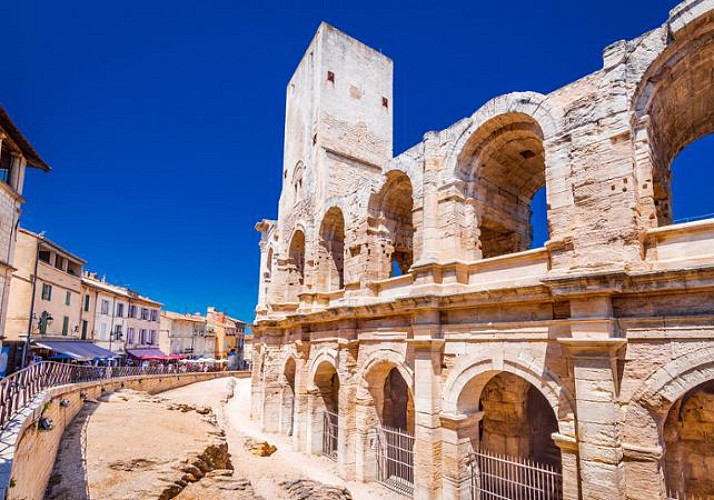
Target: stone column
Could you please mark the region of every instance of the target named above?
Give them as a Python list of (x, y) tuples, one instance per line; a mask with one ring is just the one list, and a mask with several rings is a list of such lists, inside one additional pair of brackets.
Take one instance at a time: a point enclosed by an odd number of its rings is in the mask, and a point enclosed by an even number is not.
[(442, 464), (442, 499), (447, 500), (471, 500), (471, 490), (469, 461), (473, 452), (479, 448), (479, 428), (480, 422), (483, 417), (483, 412), (478, 412), (470, 415), (460, 414), (441, 414)]
[(341, 339), (339, 346), (338, 372), (340, 379), (340, 391), (338, 401), (338, 471), (341, 477), (346, 480), (351, 480), (355, 478), (356, 470), (356, 448), (357, 426), (355, 407), (357, 388), (357, 377), (356, 373), (358, 344), (356, 340), (356, 332), (353, 324), (345, 322), (340, 326), (340, 335), (344, 335), (348, 340)]
[(665, 481), (663, 467), (664, 449), (659, 446), (652, 447), (623, 443), (623, 456), (626, 466), (627, 494), (628, 500), (664, 500), (668, 498), (665, 489)]
[(561, 463), (563, 479), (563, 500), (579, 500), (580, 496), (579, 462), (578, 447), (578, 442), (576, 438), (558, 433), (551, 434), (551, 436), (555, 443), (559, 447), (561, 454)]
[[(620, 417), (618, 403), (617, 353), (626, 343), (626, 339), (608, 338), (598, 338), (594, 335), (593, 338), (560, 339), (566, 348), (574, 371), (577, 423), (579, 467), (581, 483), (581, 494), (583, 500), (608, 498), (613, 500), (624, 498), (625, 487), (620, 434)], [(596, 330), (602, 331), (603, 325), (594, 321)]]
[(423, 265), (439, 261), (441, 235), (439, 229), (438, 204), (438, 194), (437, 189), (442, 160), (439, 154), (439, 132), (431, 131), (425, 134), (423, 139), (424, 147), (423, 199), (423, 224), (422, 228), (423, 244), (421, 255), (415, 257), (416, 265)]
[(280, 427), (281, 404), (282, 398), (282, 389), (280, 381), (281, 373), (281, 365), (278, 347), (266, 345), (266, 365), (263, 377), (263, 397), (262, 420), (262, 430), (265, 432), (280, 432)]
[(414, 352), (414, 377), (415, 435), (414, 457), (415, 499), (433, 499), (441, 496), (441, 428), (439, 415), (441, 408), (441, 369), (444, 340), (440, 339), (439, 310), (435, 307), (421, 310), (413, 319), (413, 339), (408, 341)]
[(296, 361), (296, 369), (294, 411), (292, 443), (295, 450), (304, 451), (307, 447), (307, 427), (308, 387), (310, 384), (309, 376), (310, 376), (309, 354), (310, 346), (309, 342), (299, 341), (296, 344), (296, 350), (298, 355)]
[(307, 433), (306, 431), (307, 452), (318, 455), (321, 451), (322, 443), (323, 423), (324, 405), (322, 400), (322, 396), (318, 387), (311, 383), (307, 391)]

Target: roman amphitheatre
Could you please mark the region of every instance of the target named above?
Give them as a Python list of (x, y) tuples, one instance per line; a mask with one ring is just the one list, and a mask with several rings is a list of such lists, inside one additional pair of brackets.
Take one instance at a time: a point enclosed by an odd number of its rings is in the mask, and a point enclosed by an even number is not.
[[(711, 439), (714, 419), (714, 223), (711, 219), (681, 223), (672, 221), (671, 164), (691, 142), (714, 132), (714, 0), (687, 0), (672, 10), (663, 24), (634, 39), (614, 43), (603, 50), (601, 69), (548, 94), (521, 91), (495, 97), (446, 129), (427, 132), (422, 141), (395, 157), (392, 153), (392, 60), (327, 24), (320, 27), (288, 84), (283, 179), (277, 220), (261, 220), (261, 286), (255, 326), (256, 356), (252, 374), (252, 415), (265, 430), (289, 436), (295, 450), (331, 457), (344, 479), (381, 483), (399, 493), (417, 498), (497, 498), (640, 499), (705, 497), (714, 493), (714, 450)], [(541, 189), (546, 190), (548, 239), (543, 247), (531, 248), (530, 200)]]

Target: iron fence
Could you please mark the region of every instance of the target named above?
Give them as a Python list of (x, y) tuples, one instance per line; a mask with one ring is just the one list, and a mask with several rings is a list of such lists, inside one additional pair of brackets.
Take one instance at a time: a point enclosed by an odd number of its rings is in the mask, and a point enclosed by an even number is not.
[(377, 429), (378, 475), (378, 481), (397, 493), (413, 497), (414, 489), (414, 459), (413, 452), (415, 437), (403, 430), (383, 426)]
[(322, 454), (332, 460), (337, 460), (338, 432), (338, 414), (330, 411), (325, 411), (323, 418), (323, 431)]
[(472, 500), (562, 500), (562, 473), (554, 467), (546, 464), (540, 464), (528, 459), (504, 456), (486, 451), (479, 451), (473, 454), (470, 464), (471, 494)]
[(679, 491), (671, 491), (667, 493), (667, 500), (709, 500), (714, 499), (714, 495), (697, 496), (693, 495), (689, 495), (685, 492)]
[(221, 368), (214, 366), (171, 365), (167, 366), (135, 367), (102, 367), (84, 366), (48, 361), (43, 361), (12, 374), (0, 381), (0, 429), (4, 429), (17, 413), (28, 405), (36, 395), (45, 390), (54, 387), (69, 384), (143, 375), (170, 374), (193, 372), (216, 371)]

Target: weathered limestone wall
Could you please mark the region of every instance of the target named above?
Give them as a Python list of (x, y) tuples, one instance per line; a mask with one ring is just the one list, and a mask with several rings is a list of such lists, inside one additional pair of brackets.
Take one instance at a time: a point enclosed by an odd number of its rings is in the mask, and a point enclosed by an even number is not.
[[(52, 389), (37, 398), (1, 436), (0, 441), (5, 445), (0, 457), (0, 497), (11, 499), (42, 499), (54, 464), (58, 447), (65, 429), (83, 406), (84, 399), (80, 393), (84, 392), (87, 398), (95, 399), (107, 392), (111, 392), (123, 387), (153, 394), (198, 382), (226, 376), (247, 377), (246, 372), (208, 372), (167, 375), (154, 375), (134, 377), (118, 380), (73, 384)], [(37, 424), (40, 417), (53, 419), (54, 429), (47, 431), (39, 430)], [(65, 407), (59, 403), (64, 400), (68, 401)]]
[[(604, 49), (600, 69), (552, 93), (516, 92), (496, 97), (445, 130), (427, 132), (420, 143), (394, 158), (372, 154), (387, 151), (375, 137), (391, 137), (391, 117), (365, 113), (371, 98), (391, 86), (391, 63), (345, 35), (331, 34), (337, 44), (314, 49), (316, 60), (329, 61), (297, 101), (288, 96), (287, 136), (307, 122), (292, 119), (295, 113), (329, 106), (332, 120), (315, 118), (329, 129), (327, 142), (315, 141), (317, 163), (305, 162), (306, 200), (285, 203), (294, 187), (286, 176), (278, 220), (261, 222), (261, 293), (254, 330), (263, 361), (254, 373), (254, 414), (267, 429), (279, 430), (279, 418), (290, 419), (296, 449), (319, 451), (320, 390), (315, 378), (321, 363), (328, 363), (339, 378), (339, 466), (345, 477), (375, 480), (378, 427), (389, 425), (394, 408), (384, 402), (407, 400), (407, 429), (413, 433), (415, 498), (469, 498), (468, 455), (480, 447), (556, 465), (563, 473), (563, 497), (569, 499), (664, 499), (667, 487), (689, 495), (711, 488), (703, 479), (714, 471), (706, 440), (709, 416), (706, 396), (684, 396), (714, 378), (714, 224), (712, 220), (672, 225), (671, 162), (686, 145), (714, 131), (714, 0), (687, 0), (674, 9), (665, 23), (635, 39), (617, 42)], [(534, 194), (545, 187), (549, 238), (543, 248), (530, 248), (530, 204)], [(334, 93), (346, 72), (348, 82), (375, 76), (364, 92)], [(702, 404), (679, 422), (671, 422), (671, 408), (687, 409), (694, 400)], [(398, 397), (385, 383), (397, 372), (407, 386)], [(289, 357), (294, 368), (294, 394), (284, 371)], [(294, 77), (304, 80), (310, 49)], [(326, 168), (335, 174), (335, 182), (319, 181)], [(522, 422), (534, 426), (527, 434), (515, 432)], [(344, 225), (334, 224), (336, 210), (342, 212)], [(529, 415), (529, 406), (541, 409), (539, 415)], [(556, 423), (544, 417), (549, 407)], [(286, 159), (297, 150), (286, 146)], [(543, 456), (533, 451), (548, 446)]]

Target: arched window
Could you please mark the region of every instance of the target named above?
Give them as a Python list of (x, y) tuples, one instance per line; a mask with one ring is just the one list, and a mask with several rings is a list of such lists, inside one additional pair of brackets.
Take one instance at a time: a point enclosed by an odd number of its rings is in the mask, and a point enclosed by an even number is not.
[(303, 182), (303, 178), (305, 167), (303, 162), (299, 161), (296, 165), (292, 177), (293, 197), (295, 204), (300, 200)]
[(318, 289), (326, 292), (344, 289), (345, 224), (343, 215), (340, 209), (333, 207), (327, 211), (321, 225), (318, 250), (317, 273)]
[(370, 211), (377, 234), (376, 242), (377, 266), (378, 270), (377, 279), (383, 279), (407, 273), (412, 265), (414, 256), (414, 237), (415, 229), (413, 219), (413, 192), (411, 183), (407, 175), (400, 171), (392, 171), (387, 173), (387, 179), (383, 187), (370, 201)]
[(459, 169), (468, 182), (467, 193), (475, 199), (476, 217), (478, 221), (477, 245), (484, 259), (527, 250), (543, 244), (548, 237), (547, 218), (545, 200), (545, 153), (541, 128), (533, 118), (523, 113), (508, 113), (489, 120), (474, 133), (459, 156)]
[(708, 381), (692, 389), (676, 402), (670, 410), (664, 426), (663, 433), (665, 444), (665, 473), (666, 485), (670, 495), (680, 498), (699, 497), (706, 498), (714, 489), (714, 479), (709, 468), (705, 465), (714, 462), (714, 447), (711, 440), (711, 435), (714, 430), (714, 381)]
[(296, 230), (292, 238), (289, 249), (287, 271), (288, 276), (287, 283), (288, 296), (287, 299), (288, 302), (297, 302), (299, 299), (298, 295), (302, 290), (305, 280), (305, 236), (302, 230)]
[[(635, 104), (636, 118), (640, 129), (646, 131), (647, 142), (638, 144), (638, 160), (642, 166), (643, 157), (650, 168), (640, 168), (640, 189), (645, 201), (645, 212), (654, 226), (664, 226), (681, 219), (705, 218), (708, 213), (714, 212), (714, 205), (708, 192), (708, 185), (702, 176), (711, 171), (711, 156), (696, 153), (700, 149), (707, 150), (706, 143), (692, 145), (693, 155), (685, 154), (681, 165), (677, 159), (682, 151), (699, 139), (714, 133), (714, 63), (714, 37), (711, 29), (705, 26), (689, 26), (686, 33), (679, 33), (675, 41), (651, 66), (641, 84)], [(673, 197), (673, 187), (682, 189), (686, 196)], [(693, 163), (699, 166), (695, 172), (687, 163)], [(714, 23), (706, 19), (700, 23)], [(678, 177), (673, 184), (673, 174)]]

